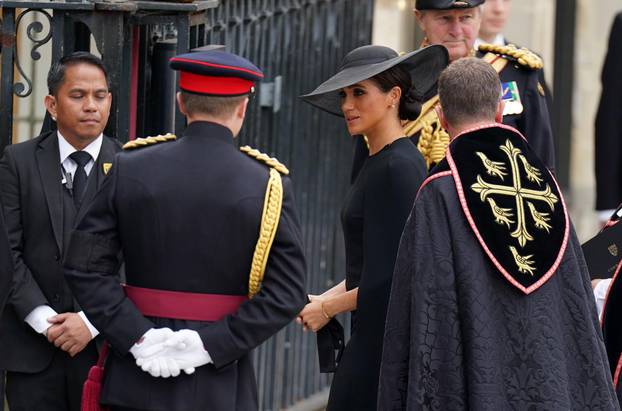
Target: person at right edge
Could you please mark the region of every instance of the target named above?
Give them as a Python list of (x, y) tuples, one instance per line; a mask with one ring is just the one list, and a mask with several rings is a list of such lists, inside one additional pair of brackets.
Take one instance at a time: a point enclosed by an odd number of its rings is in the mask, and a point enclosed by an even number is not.
[(561, 192), (555, 179), (518, 131), (500, 123), (504, 102), (499, 98), (501, 90), (498, 75), (490, 65), (476, 58), (465, 58), (452, 63), (439, 77), (440, 120), (452, 139), (445, 159), (436, 166), (421, 187), (400, 242), (387, 316), (379, 389), (379, 410), (619, 410), (597, 317), (588, 271)]
[(622, 13), (618, 13), (615, 18), (610, 33), (607, 54), (603, 65), (601, 77), (602, 92), (595, 122), (595, 166), (596, 188), (596, 208), (600, 222), (605, 223), (611, 216), (616, 208), (622, 201), (622, 126), (620, 120), (622, 113), (622, 62)]
[[(171, 59), (171, 68), (180, 71), (178, 106), (189, 122), (182, 139), (173, 141), (173, 136), (142, 139), (126, 144), (126, 152), (120, 153), (108, 177), (84, 218), (76, 225), (65, 259), (65, 276), (77, 300), (112, 347), (107, 358), (100, 403), (115, 411), (143, 410), (154, 411), (247, 411), (259, 408), (251, 351), (294, 319), (307, 301), (304, 286), (305, 263), (301, 232), (287, 168), (275, 159), (246, 146), (238, 149), (233, 142), (242, 127), (253, 84), (264, 77), (260, 69), (242, 57), (218, 50), (182, 54)], [(121, 250), (125, 260), (127, 283), (124, 290), (111, 271)]]
[[(534, 152), (544, 163), (547, 168), (554, 172), (555, 166), (555, 158), (553, 137), (547, 105), (545, 88), (539, 80), (543, 64), (541, 59), (534, 53), (524, 48), (518, 49), (510, 45), (497, 45), (483, 44), (476, 50), (474, 44), (478, 34), (482, 17), (484, 0), (415, 0), (415, 14), (419, 26), (426, 35), (421, 47), (438, 44), (448, 48), (450, 63), (462, 57), (476, 56), (491, 64), (499, 74), (503, 88), (503, 99), (506, 103), (503, 115), (503, 123), (519, 130), (527, 139)], [(421, 98), (425, 101), (419, 119), (403, 123), (404, 131), (418, 147), (427, 163), (429, 168), (443, 159), (449, 142), (447, 131), (442, 128), (435, 109), (438, 105), (438, 96), (435, 89)], [(355, 139), (354, 157), (351, 178), (353, 182), (368, 155), (368, 149), (363, 135)]]
[[(620, 273), (622, 269), (622, 259), (617, 264), (612, 278), (604, 279), (595, 279), (591, 281), (594, 288), (594, 292), (606, 349), (609, 362), (611, 376), (618, 399), (622, 404), (622, 385), (621, 381), (622, 363), (622, 329), (620, 326), (622, 319), (622, 277)], [(618, 224), (622, 221), (622, 206), (621, 204), (602, 230), (607, 230)]]

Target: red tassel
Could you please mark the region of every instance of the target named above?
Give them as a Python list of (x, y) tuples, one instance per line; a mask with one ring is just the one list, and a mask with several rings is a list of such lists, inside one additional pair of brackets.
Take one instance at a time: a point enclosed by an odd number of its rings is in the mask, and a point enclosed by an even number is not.
[(104, 374), (104, 363), (108, 353), (108, 344), (104, 343), (96, 365), (92, 366), (88, 373), (88, 377), (83, 386), (81, 405), (81, 411), (108, 411), (108, 407), (100, 405), (101, 394)]

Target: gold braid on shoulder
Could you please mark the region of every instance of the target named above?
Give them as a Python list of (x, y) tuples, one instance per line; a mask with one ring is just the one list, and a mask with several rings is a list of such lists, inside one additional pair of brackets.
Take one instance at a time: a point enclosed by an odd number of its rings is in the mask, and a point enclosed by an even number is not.
[(405, 135), (410, 137), (420, 132), (419, 142), (417, 146), (425, 160), (428, 168), (439, 162), (445, 157), (445, 153), (450, 140), (447, 132), (442, 128), (437, 114), (435, 108), (439, 102), (438, 96), (429, 100), (423, 105), (420, 116), (416, 120), (407, 122), (403, 124), (403, 128)]
[(240, 150), (251, 157), (266, 164), (270, 167), (270, 172), (265, 195), (259, 234), (252, 260), (249, 278), (249, 288), (248, 295), (251, 299), (259, 290), (264, 277), (266, 267), (272, 245), (277, 231), (281, 213), (283, 198), (283, 190), (281, 174), (288, 175), (289, 171), (284, 165), (277, 160), (248, 146), (240, 147)]
[(504, 45), (482, 44), (479, 47), (479, 51), (487, 53), (492, 53), (506, 57), (517, 62), (522, 66), (526, 67), (532, 70), (538, 70), (543, 68), (543, 61), (539, 56), (528, 49), (523, 47), (519, 48), (512, 44)]
[(148, 146), (164, 142), (172, 141), (176, 140), (176, 135), (169, 133), (164, 135), (152, 136), (144, 138), (138, 138), (134, 140), (128, 142), (123, 145), (123, 150), (130, 150)]

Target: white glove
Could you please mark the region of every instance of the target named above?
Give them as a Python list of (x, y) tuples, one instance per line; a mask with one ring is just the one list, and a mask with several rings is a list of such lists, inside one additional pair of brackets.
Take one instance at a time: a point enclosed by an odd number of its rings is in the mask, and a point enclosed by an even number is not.
[[(191, 374), (195, 372), (195, 368), (212, 362), (210, 355), (204, 348), (203, 343), (199, 335), (195, 330), (184, 329), (174, 333), (164, 343), (165, 350), (150, 358), (145, 358), (140, 364), (142, 369), (152, 375), (159, 373), (163, 376), (163, 367), (173, 375), (173, 371), (182, 369), (186, 374)], [(176, 366), (171, 366), (171, 360)]]
[(162, 328), (156, 329), (152, 328), (145, 333), (138, 342), (133, 345), (129, 350), (137, 361), (137, 365), (141, 366), (138, 361), (142, 361), (146, 358), (152, 357), (156, 354), (165, 350), (164, 342), (169, 338), (173, 336), (174, 332), (169, 328)]

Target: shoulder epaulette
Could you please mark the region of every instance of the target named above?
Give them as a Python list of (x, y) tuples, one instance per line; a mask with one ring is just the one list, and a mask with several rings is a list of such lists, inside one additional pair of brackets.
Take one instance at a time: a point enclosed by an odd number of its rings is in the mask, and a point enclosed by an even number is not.
[(271, 157), (264, 153), (262, 153), (256, 149), (254, 149), (249, 146), (241, 146), (240, 151), (257, 160), (266, 164), (280, 173), (284, 175), (288, 175), (289, 171), (287, 167), (280, 162), (275, 158)]
[(168, 133), (164, 135), (152, 136), (144, 138), (138, 138), (134, 140), (130, 141), (123, 145), (123, 150), (130, 150), (148, 146), (164, 142), (172, 141), (176, 140), (176, 135)]
[(520, 65), (533, 70), (538, 70), (543, 68), (543, 61), (539, 56), (526, 48), (518, 48), (514, 45), (510, 44), (506, 45), (481, 44), (478, 51), (493, 53), (501, 56), (509, 60), (518, 62)]

